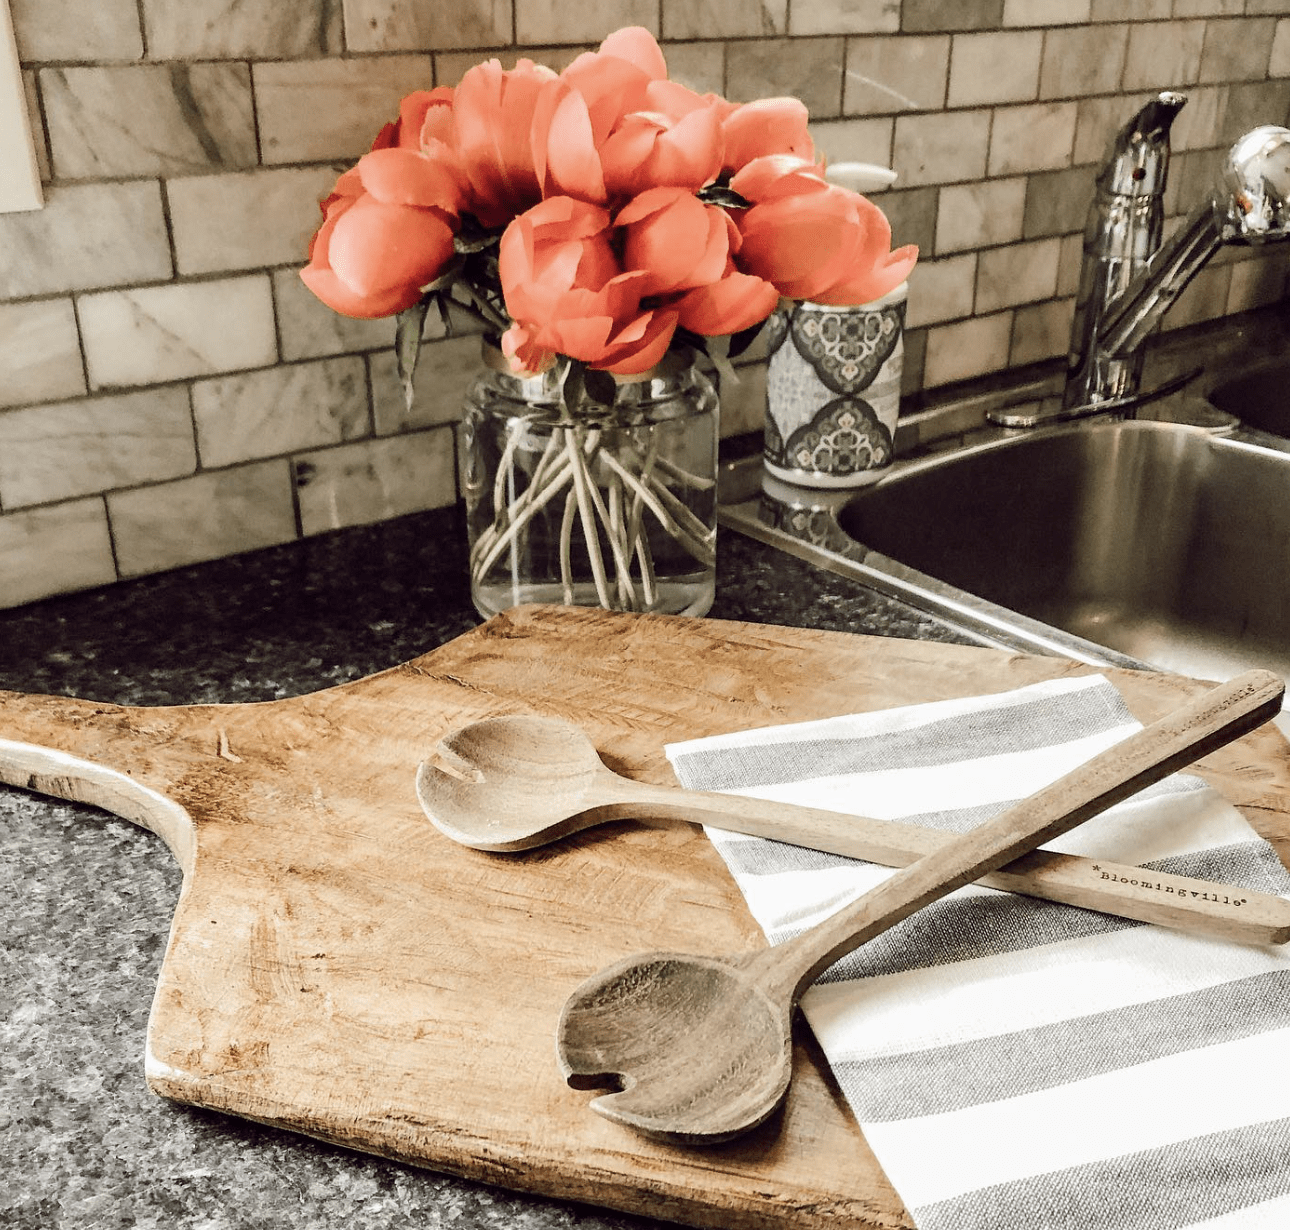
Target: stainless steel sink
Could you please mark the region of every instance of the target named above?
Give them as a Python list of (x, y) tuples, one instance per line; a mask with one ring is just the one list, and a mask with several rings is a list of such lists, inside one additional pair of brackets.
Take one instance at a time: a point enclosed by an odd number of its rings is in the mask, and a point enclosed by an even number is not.
[(910, 466), (859, 495), (838, 512), (838, 522), (848, 537), (894, 560), (1023, 615), (1154, 665), (1202, 677), (1226, 676), (1252, 664), (1290, 671), (1290, 455), (1164, 422), (1123, 422), (1072, 427), (999, 442)]
[(1290, 438), (1290, 364), (1282, 362), (1261, 366), (1232, 379), (1218, 381), (1206, 394), (1208, 400), (1220, 410), (1238, 418), (1246, 428), (1267, 432), (1282, 438)]
[(1100, 664), (1148, 666), (1218, 680), (1255, 664), (1290, 675), (1290, 443), (1239, 428), (1225, 435), (1174, 422), (1085, 422), (1021, 431), (984, 430), (924, 456), (898, 461), (879, 482), (843, 497), (766, 483), (762, 496), (726, 507), (725, 522), (935, 614), (982, 643), (1057, 653)]

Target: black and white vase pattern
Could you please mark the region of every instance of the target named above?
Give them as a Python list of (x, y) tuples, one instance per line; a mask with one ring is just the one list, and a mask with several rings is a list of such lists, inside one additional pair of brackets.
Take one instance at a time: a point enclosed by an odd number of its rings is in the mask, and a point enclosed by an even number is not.
[(766, 332), (771, 351), (768, 376), (765, 458), (768, 471), (789, 482), (818, 487), (849, 487), (873, 481), (891, 463), (903, 364), (903, 332), (907, 287), (903, 284), (883, 299), (857, 307), (835, 307), (805, 301), (777, 314)]

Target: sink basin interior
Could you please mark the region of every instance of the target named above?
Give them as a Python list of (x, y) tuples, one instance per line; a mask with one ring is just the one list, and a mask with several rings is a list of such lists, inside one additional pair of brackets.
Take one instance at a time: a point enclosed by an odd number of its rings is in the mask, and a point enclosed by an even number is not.
[(1290, 363), (1262, 367), (1216, 385), (1205, 395), (1211, 404), (1241, 421), (1245, 426), (1290, 439)]
[(1070, 426), (907, 464), (852, 499), (838, 514), (843, 530), (864, 547), (968, 593), (1161, 668), (1218, 679), (1255, 664), (1290, 675), (1290, 456), (1169, 423), (1126, 422)]

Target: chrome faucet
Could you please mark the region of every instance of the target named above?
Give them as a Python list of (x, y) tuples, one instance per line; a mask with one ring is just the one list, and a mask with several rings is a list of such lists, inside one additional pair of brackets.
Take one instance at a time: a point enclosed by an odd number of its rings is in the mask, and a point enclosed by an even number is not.
[(1254, 128), (1232, 145), (1215, 188), (1163, 245), (1163, 193), (1169, 162), (1169, 128), (1187, 96), (1170, 90), (1149, 101), (1117, 134), (1100, 173), (1085, 232), (1083, 261), (1061, 406), (1045, 406), (1029, 414), (1006, 409), (988, 417), (1007, 426), (1024, 426), (1103, 413), (1125, 414), (1183, 382), (1145, 393), (1140, 390), (1144, 342), (1198, 271), (1224, 243), (1258, 244), (1290, 239), (1290, 130), (1273, 126)]
[(1113, 355), (1098, 343), (1108, 309), (1146, 269), (1149, 260), (1161, 247), (1164, 217), (1163, 199), (1170, 156), (1170, 129), (1174, 118), (1186, 102), (1186, 95), (1166, 91), (1146, 104), (1114, 137), (1106, 160), (1097, 177), (1094, 196), (1086, 222), (1080, 280), (1073, 323), (1063, 406), (1071, 408), (1133, 395), (1139, 386), (1144, 354)]

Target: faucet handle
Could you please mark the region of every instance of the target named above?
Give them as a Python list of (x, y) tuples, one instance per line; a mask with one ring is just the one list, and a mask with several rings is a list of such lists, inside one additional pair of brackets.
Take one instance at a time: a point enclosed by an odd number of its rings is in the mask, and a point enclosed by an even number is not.
[(1290, 130), (1275, 126), (1262, 126), (1249, 131), (1233, 145), (1227, 157), (1222, 175), (1226, 199), (1220, 193), (1215, 199), (1221, 214), (1220, 228), (1222, 240), (1229, 242), (1258, 243), (1285, 239), (1290, 233)]
[(1101, 193), (1121, 196), (1160, 196), (1164, 190), (1170, 150), (1170, 128), (1175, 117), (1187, 101), (1187, 94), (1175, 91), (1164, 91), (1146, 103), (1119, 131), (1113, 139), (1104, 164), (1098, 177), (1098, 186)]

